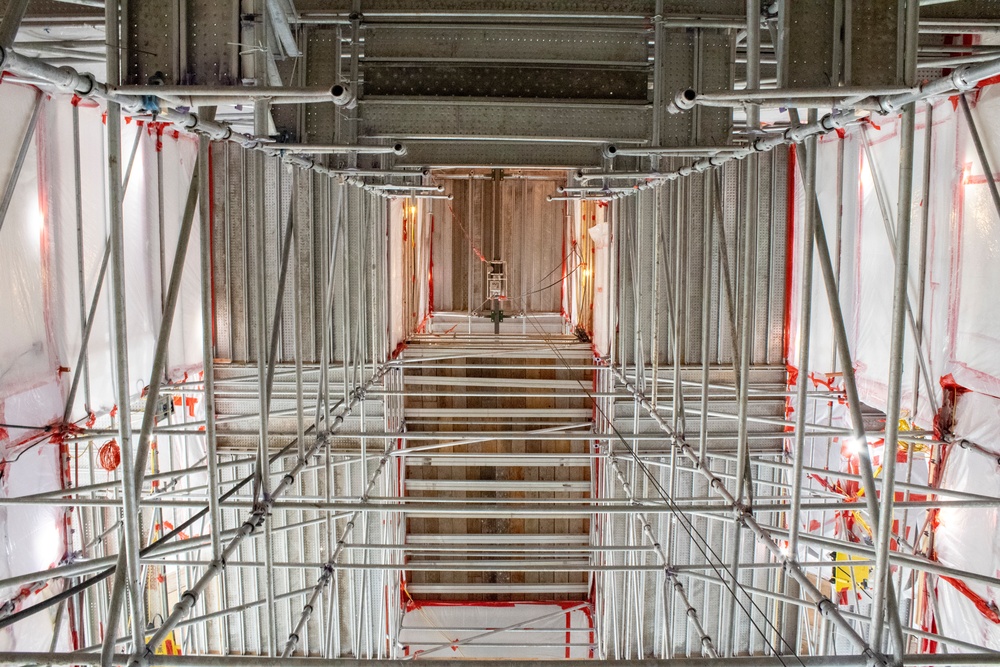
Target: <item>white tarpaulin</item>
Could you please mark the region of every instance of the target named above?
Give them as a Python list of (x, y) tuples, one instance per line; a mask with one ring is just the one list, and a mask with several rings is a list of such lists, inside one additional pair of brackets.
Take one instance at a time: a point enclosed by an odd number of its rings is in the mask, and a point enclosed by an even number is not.
[[(917, 296), (923, 281), (922, 355), (932, 382), (935, 401), (940, 406), (939, 378), (951, 373), (962, 387), (1000, 396), (1000, 291), (1000, 223), (964, 119), (950, 99), (935, 100), (933, 107), (929, 197), (924, 196), (921, 180), (928, 112), (925, 106), (918, 106), (915, 144), (909, 291), (910, 305), (915, 321), (922, 309)], [(889, 362), (889, 340), (894, 262), (884, 212), (891, 230), (895, 226), (899, 163), (899, 118), (889, 117), (850, 129), (842, 139), (833, 133), (822, 138), (818, 144), (817, 193), (822, 220), (840, 282), (841, 303), (863, 402), (884, 410)], [(833, 371), (834, 341), (819, 264), (814, 269), (811, 350), (812, 366), (823, 372)], [(919, 405), (913, 406), (913, 389), (920, 366), (914, 362), (916, 349), (912, 328), (907, 324), (902, 406), (923, 426), (930, 427), (934, 414), (925, 383), (921, 384)], [(988, 152), (1000, 156), (1000, 129), (986, 121), (1000, 113), (1000, 86), (988, 86), (972, 102), (972, 112)], [(799, 345), (797, 326), (801, 298), (800, 247), (796, 241), (793, 262), (790, 362), (794, 363)], [(926, 208), (927, 222), (926, 272), (921, 281), (919, 260), (922, 222)], [(800, 172), (796, 178), (796, 231), (800, 235), (804, 201)], [(843, 148), (845, 171), (842, 203), (838, 210), (837, 149)]]
[[(115, 349), (110, 292), (110, 269), (100, 293), (84, 368), (78, 368), (84, 322), (94, 296), (108, 237), (105, 109), (90, 101), (40, 93), (33, 88), (7, 82), (0, 85), (0, 101), (5, 113), (0, 144), (0, 184), (8, 183), (35, 104), (40, 104), (38, 119), (0, 235), (0, 317), (9, 324), (0, 340), (0, 495), (9, 497), (59, 489), (70, 480), (63, 467), (75, 456), (87, 455), (88, 442), (64, 444), (66, 430), (98, 420), (111, 427), (110, 413), (133, 416), (127, 407), (149, 383), (154, 345), (161, 320), (161, 301), (172, 263), (198, 145), (193, 137), (130, 119), (122, 127), (123, 146), (125, 274), (130, 400), (117, 398), (113, 374)], [(0, 579), (41, 571), (73, 558), (70, 552), (81, 545), (73, 514), (60, 507), (19, 505), (0, 509)], [(200, 264), (197, 217), (185, 257), (183, 278), (168, 351), (168, 379), (180, 379), (201, 366)], [(49, 650), (54, 609), (0, 631), (0, 650)], [(0, 605), (8, 603), (7, 612), (27, 607), (61, 589), (61, 579), (36, 584), (0, 587)], [(82, 370), (80, 385), (66, 424), (63, 420), (73, 375)], [(78, 132), (74, 132), (74, 113), (78, 113)], [(67, 632), (60, 646), (69, 648)]]
[[(941, 509), (935, 535), (935, 555), (942, 564), (964, 571), (1000, 578), (1000, 507), (961, 509)], [(1000, 588), (971, 580), (963, 580), (959, 586), (939, 576), (936, 587), (939, 616), (936, 620), (939, 632), (993, 650), (1000, 650), (1000, 625), (975, 605), (976, 601), (961, 588), (962, 584), (996, 612), (1000, 597)], [(1000, 497), (1000, 469), (996, 456), (989, 457), (971, 449), (954, 446), (949, 449), (940, 486), (994, 498)], [(970, 440), (988, 451), (1000, 453), (1000, 398), (969, 392), (960, 398), (956, 410), (955, 437)]]
[[(919, 323), (924, 341), (919, 349), (929, 380), (922, 375), (913, 327), (907, 323), (901, 413), (886, 418), (912, 420), (918, 428), (931, 429), (943, 399), (942, 378), (972, 391), (959, 400), (955, 437), (965, 437), (989, 451), (1000, 451), (1000, 345), (1000, 219), (988, 191), (987, 178), (974, 147), (964, 115), (953, 98), (917, 106), (908, 298), (914, 323)], [(884, 411), (887, 397), (894, 266), (892, 239), (895, 232), (900, 154), (899, 117), (873, 117), (870, 123), (819, 139), (817, 157), (817, 200), (838, 280), (840, 298), (862, 402)], [(992, 509), (941, 510), (934, 543), (938, 560), (961, 571), (1000, 576), (1000, 543), (996, 539), (997, 512)], [(936, 577), (937, 608), (933, 621), (939, 633), (991, 648), (1000, 648), (1000, 626), (995, 621), (997, 591), (979, 582)], [(942, 487), (993, 497), (1000, 495), (1000, 471), (995, 460), (976, 450), (950, 446), (939, 482)], [(812, 293), (811, 374), (833, 379), (832, 389), (842, 389), (828, 302), (816, 257)], [(1000, 165), (1000, 128), (990, 121), (1000, 113), (1000, 86), (993, 85), (969, 94), (968, 99), (992, 166)], [(796, 173), (795, 239), (792, 265), (789, 364), (798, 360), (801, 301), (801, 223), (805, 203), (801, 172)], [(807, 448), (806, 465), (857, 472), (848, 441), (827, 450), (824, 439)], [(897, 478), (927, 484), (926, 448), (911, 462), (897, 464)], [(928, 511), (909, 511), (905, 539), (912, 539), (929, 518)], [(845, 407), (834, 402), (831, 425), (850, 426)], [(806, 513), (802, 528), (827, 535), (837, 527), (810, 521)], [(878, 440), (869, 442), (877, 467), (883, 453)], [(925, 193), (922, 181), (925, 156), (930, 167), (929, 188)], [(926, 260), (920, 259), (926, 219)], [(827, 414), (816, 414), (818, 422), (827, 423)], [(920, 375), (919, 401), (913, 392)], [(840, 159), (843, 163), (843, 181), (838, 181)], [(928, 156), (926, 152), (928, 125), (931, 129)]]

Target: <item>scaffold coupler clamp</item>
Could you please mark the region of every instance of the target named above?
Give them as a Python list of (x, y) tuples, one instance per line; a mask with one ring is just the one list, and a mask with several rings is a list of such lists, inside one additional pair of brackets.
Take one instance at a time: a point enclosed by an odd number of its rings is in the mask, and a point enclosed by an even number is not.
[(886, 656), (878, 654), (872, 648), (865, 648), (863, 654), (866, 658), (866, 667), (890, 667), (891, 662)]

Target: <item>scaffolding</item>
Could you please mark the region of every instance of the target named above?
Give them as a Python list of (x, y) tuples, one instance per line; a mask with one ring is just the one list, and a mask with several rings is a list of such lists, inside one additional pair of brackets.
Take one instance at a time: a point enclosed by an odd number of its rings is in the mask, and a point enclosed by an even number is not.
[[(993, 172), (965, 94), (1000, 71), (994, 51), (919, 62), (918, 32), (969, 26), (918, 18), (918, 2), (903, 3), (902, 85), (801, 88), (761, 80), (761, 33), (777, 21), (758, 2), (747, 3), (747, 16), (711, 21), (656, 13), (648, 44), (654, 61), (651, 141), (601, 140), (601, 167), (581, 163), (555, 177), (513, 169), (524, 200), (530, 183), (564, 183), (546, 198), (562, 207), (563, 262), (543, 278), (545, 254), (525, 260), (504, 244), (502, 221), (525, 212), (502, 211), (500, 171), (428, 169), (392, 162), (414, 154), (395, 134), (367, 147), (357, 143), (363, 54), (357, 13), (291, 13), (268, 1), (269, 29), (290, 57), (300, 55), (290, 25), (335, 26), (337, 67), (344, 85), (252, 88), (122, 85), (117, 10), (107, 12), (107, 81), (41, 57), (67, 45), (18, 46), (14, 39), (27, 2), (10, 2), (0, 26), (0, 66), (11, 77), (101, 103), (106, 112), (107, 236), (96, 284), (79, 281), (81, 339), (62, 420), (20, 442), (42, 442), (57, 432), (67, 467), (63, 488), (0, 499), (0, 504), (64, 507), (70, 524), (65, 558), (51, 567), (0, 578), (0, 589), (18, 591), (0, 607), (0, 630), (44, 612), (55, 616), (49, 651), (0, 651), (2, 664), (246, 667), (296, 664), (339, 667), (370, 661), (462, 664), (491, 653), (525, 667), (542, 661), (515, 657), (541, 651), (569, 662), (720, 666), (989, 665), (1000, 663), (999, 653), (921, 623), (934, 578), (1000, 586), (1000, 577), (943, 565), (907, 525), (938, 510), (997, 508), (998, 498), (911, 480), (917, 451), (936, 464), (946, 448), (979, 446), (902, 424), (906, 335), (918, 341), (916, 394), (934, 402), (934, 383), (921, 344), (923, 284), (915, 307), (909, 297), (913, 189), (930, 192), (930, 162), (914, 164), (918, 104), (926, 108), (926, 146), (932, 141), (932, 98), (955, 95), (985, 175)], [(894, 258), (887, 409), (877, 415), (862, 403), (841, 302), (840, 280), (817, 197), (818, 137), (841, 131), (862, 133), (872, 114), (901, 114), (898, 204), (894, 213), (883, 188), (877, 193)], [(127, 156), (121, 124), (142, 118), (197, 137), (196, 162), (176, 199), (183, 204), (171, 258), (160, 238), (159, 322), (141, 392), (129, 367), (124, 200), (142, 131)], [(721, 92), (672, 91), (661, 61), (670, 28), (740, 32), (747, 81)], [(665, 147), (666, 115), (744, 109), (747, 140), (737, 145)], [(197, 249), (201, 368), (168, 378), (171, 336), (176, 337), (189, 246)], [(79, 404), (90, 409), (89, 348), (103, 293), (110, 304), (115, 409), (73, 422)], [(331, 141), (277, 144), (270, 138), (271, 104), (332, 105), (342, 113)], [(839, 382), (810, 387), (813, 282), (827, 294)], [(803, 200), (796, 359), (783, 346), (792, 284), (785, 265), (786, 215), (798, 181)], [(436, 309), (432, 239), (446, 219), (468, 282), (455, 286), (455, 310)], [(525, 603), (549, 604), (510, 624), (482, 624), (434, 609)], [(38, 94), (0, 209), (0, 232), (45, 103)], [(776, 105), (810, 107), (809, 117), (765, 134), (759, 111)], [(252, 130), (214, 115), (233, 99), (253, 103)], [(830, 470), (828, 449), (855, 442), (857, 471)], [(443, 13), (437, 18), (524, 23), (535, 15)], [(72, 149), (79, 195), (82, 135), (75, 101)], [(803, 527), (849, 521), (864, 526), (831, 537)], [(608, 246), (582, 235), (598, 216), (609, 225)], [(480, 316), (479, 296), (505, 308), (503, 324)], [(917, 67), (950, 67), (951, 73), (918, 85)], [(493, 209), (490, 229), (472, 227), (474, 205)], [(609, 264), (599, 291), (595, 255), (606, 250)], [(833, 404), (846, 405), (849, 427), (833, 423)], [(73, 650), (56, 651), (64, 627), (72, 627)], [(548, 19), (593, 22), (609, 18), (580, 13)], [(486, 250), (505, 260), (485, 278)], [(884, 439), (881, 462), (873, 465), (870, 443)], [(465, 139), (435, 135), (409, 139), (447, 143)], [(1000, 195), (989, 177), (989, 195), (1000, 216)], [(619, 15), (622, 31), (634, 30), (635, 16)], [(605, 331), (603, 350), (584, 334)], [(358, 155), (384, 161), (359, 169)], [(162, 207), (163, 164), (155, 173)]]

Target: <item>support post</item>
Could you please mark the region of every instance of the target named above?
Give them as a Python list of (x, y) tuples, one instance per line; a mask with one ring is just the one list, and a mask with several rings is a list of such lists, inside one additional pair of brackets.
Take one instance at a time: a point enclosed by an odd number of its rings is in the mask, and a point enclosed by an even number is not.
[[(790, 536), (789, 551), (797, 559), (798, 539), (800, 527), (800, 512), (802, 496), (802, 481), (805, 449), (810, 342), (813, 265), (813, 239), (815, 228), (816, 207), (811, 205), (816, 195), (816, 137), (810, 137), (806, 143), (806, 161), (804, 182), (806, 207), (803, 219), (803, 228), (801, 270), (801, 296), (800, 300), (798, 342), (799, 349), (796, 394), (796, 421), (791, 482), (792, 490), (792, 504), (789, 523)], [(809, 110), (810, 122), (815, 122), (816, 110)]]
[[(712, 215), (714, 178), (710, 173), (702, 176), (703, 192), (702, 222), (703, 230), (702, 274), (701, 329), (701, 355), (702, 359), (699, 431), (699, 459), (704, 460), (707, 449), (708, 423), (708, 399), (710, 380), (710, 370), (709, 359), (711, 348), (709, 336), (711, 331), (712, 271), (714, 259), (713, 246), (713, 232)], [(673, 391), (680, 391), (682, 387), (675, 387)]]
[[(218, 497), (215, 491), (219, 482), (216, 434), (214, 376), (214, 318), (212, 284), (212, 229), (213, 223), (210, 202), (210, 140), (203, 135), (199, 140), (198, 173), (205, 176), (199, 179), (199, 203), (202, 337), (206, 453), (209, 483), (208, 490), (212, 553), (212, 560), (218, 560), (221, 552), (221, 518)], [(207, 109), (202, 108), (199, 113), (205, 114)]]
[[(756, 249), (755, 243), (758, 205), (757, 176), (758, 161), (756, 155), (750, 155), (744, 163), (745, 208), (744, 212), (742, 286), (740, 316), (738, 418), (736, 501), (742, 504), (753, 488), (746, 481), (750, 475), (750, 469), (747, 414), (750, 366), (752, 347), (752, 310)], [(760, 0), (746, 0), (746, 20), (747, 88), (758, 90), (760, 79)], [(738, 595), (740, 540), (740, 523), (735, 523), (731, 555), (731, 572), (734, 594)], [(727, 656), (734, 655), (736, 634), (734, 600), (726, 606)], [(760, 126), (759, 107), (750, 104), (747, 108), (747, 130), (754, 140)]]
[(115, 635), (125, 591), (128, 588), (133, 616), (132, 629), (133, 641), (136, 646), (141, 645), (145, 623), (145, 603), (140, 578), (139, 554), (141, 534), (138, 498), (135, 480), (135, 456), (132, 441), (125, 293), (124, 227), (121, 191), (121, 118), (119, 105), (109, 101), (107, 115), (108, 170), (108, 202), (112, 263), (112, 298), (114, 331), (116, 399), (119, 407), (118, 426), (118, 441), (122, 458), (122, 490), (124, 521), (124, 533), (120, 542), (120, 554), (108, 617), (105, 627), (105, 643), (102, 650), (102, 664), (106, 667), (111, 664)]
[[(925, 102), (925, 126), (922, 183), (922, 197), (918, 261), (916, 306), (914, 335), (915, 343), (914, 363), (919, 365), (924, 341), (924, 316), (926, 297), (928, 241), (931, 200), (931, 185), (933, 138), (933, 104)], [(919, 408), (921, 377), (918, 373), (914, 378), (912, 405), (912, 414), (916, 415)], [(926, 390), (933, 406), (934, 387), (927, 385)]]
[[(253, 207), (255, 227), (256, 267), (255, 293), (256, 327), (256, 349), (260, 416), (258, 432), (257, 463), (255, 497), (259, 500), (267, 497), (269, 492), (268, 457), (268, 410), (269, 403), (267, 377), (267, 332), (265, 315), (267, 307), (265, 271), (266, 267), (266, 249), (264, 187), (266, 167), (265, 156), (256, 154), (253, 157), (254, 192)], [(266, 134), (269, 126), (270, 107), (266, 102), (254, 106), (254, 131), (258, 134)]]

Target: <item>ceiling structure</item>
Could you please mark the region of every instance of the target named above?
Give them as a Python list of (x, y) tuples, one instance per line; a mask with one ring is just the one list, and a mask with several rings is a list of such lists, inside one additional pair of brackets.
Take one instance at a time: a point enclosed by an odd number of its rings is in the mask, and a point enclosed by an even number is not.
[[(80, 518), (71, 546), (87, 555), (56, 573), (78, 639), (72, 654), (0, 654), (17, 664), (258, 665), (343, 665), (342, 659), (547, 658), (801, 665), (934, 664), (921, 640), (977, 649), (915, 623), (913, 589), (900, 585), (934, 564), (913, 555), (889, 555), (890, 530), (867, 543), (798, 533), (802, 503), (834, 513), (846, 504), (802, 471), (826, 465), (791, 454), (807, 435), (817, 449), (853, 433), (817, 408), (808, 422), (789, 406), (840, 400), (790, 379), (791, 211), (797, 199), (815, 196), (815, 137), (860, 123), (870, 113), (911, 109), (915, 100), (963, 89), (1000, 72), (994, 52), (985, 50), (944, 62), (935, 47), (1000, 25), (1000, 3), (859, 0), (777, 2), (610, 0), (606, 2), (407, 0), (201, 2), (103, 4), (7, 0), (0, 30), (5, 78), (102, 100), (113, 128), (119, 115), (169, 124), (200, 139), (186, 219), (210, 220), (200, 237), (204, 364), (179, 378), (161, 371), (129, 403), (135, 450), (109, 482), (94, 462), (78, 464), (67, 484)], [(884, 577), (874, 601), (843, 603), (829, 564), (838, 554)], [(868, 429), (896, 442), (898, 427), (847, 389), (846, 398)], [(110, 128), (106, 155), (128, 163), (128, 140)], [(122, 420), (102, 413), (95, 427), (129, 442)], [(858, 503), (875, 526), (881, 507), (871, 492)], [(123, 224), (113, 187), (108, 194), (111, 234)], [(19, 586), (36, 580), (21, 574), (0, 583)], [(0, 619), (14, 626), (31, 607)], [(160, 256), (163, 295), (170, 274)]]

